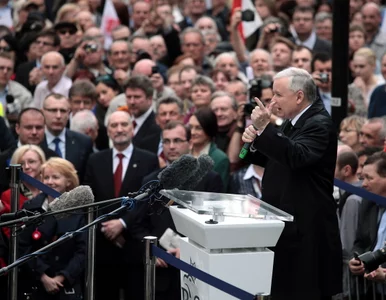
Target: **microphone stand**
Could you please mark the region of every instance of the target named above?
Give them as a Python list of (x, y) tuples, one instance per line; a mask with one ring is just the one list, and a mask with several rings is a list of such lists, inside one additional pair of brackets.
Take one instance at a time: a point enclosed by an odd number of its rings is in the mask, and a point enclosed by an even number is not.
[[(3, 222), (0, 223), (0, 228), (15, 225), (21, 223), (26, 223), (30, 221), (34, 221), (34, 220), (53, 215), (65, 213), (92, 207), (121, 201), (126, 201), (130, 199), (129, 197), (120, 197), (107, 200), (92, 203), (78, 206), (61, 210), (55, 211), (50, 211), (43, 213), (38, 213), (31, 216), (22, 217), (14, 220)], [(1, 220), (1, 215), (0, 218)]]
[[(92, 226), (96, 225), (104, 221), (108, 217), (114, 214), (116, 214), (126, 209), (128, 205), (124, 205), (116, 209), (108, 214), (102, 216), (96, 219), (92, 222), (72, 232), (69, 232), (60, 237), (59, 239), (45, 246), (40, 249), (21, 258), (15, 261), (11, 264), (7, 266), (0, 269), (0, 276), (5, 274), (11, 270), (27, 262), (40, 255), (44, 252), (49, 250), (73, 238), (75, 234), (79, 233), (87, 229)], [(151, 191), (145, 191), (145, 192), (135, 197), (133, 200), (140, 201), (147, 197), (151, 194)], [(50, 213), (51, 215), (55, 213), (61, 213), (65, 210), (61, 211), (55, 212)], [(123, 197), (118, 199), (126, 198), (131, 199), (127, 197)], [(90, 208), (90, 205), (86, 206)], [(110, 199), (106, 201), (111, 201)]]

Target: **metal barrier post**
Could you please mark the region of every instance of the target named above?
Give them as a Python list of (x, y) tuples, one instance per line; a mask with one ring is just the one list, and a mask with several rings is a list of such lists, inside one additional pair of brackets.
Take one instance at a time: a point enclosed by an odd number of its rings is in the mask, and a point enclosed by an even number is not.
[(157, 245), (157, 237), (151, 236), (147, 236), (144, 238), (145, 242), (145, 300), (155, 300), (155, 267), (156, 258), (152, 253), (152, 245)]
[[(95, 252), (96, 230), (96, 225), (89, 227), (88, 233), (88, 237), (87, 260), (87, 271), (85, 279), (86, 281), (85, 285), (86, 287), (86, 294), (85, 300), (94, 300), (95, 298), (94, 278), (95, 272)], [(91, 223), (94, 219), (94, 209), (89, 207), (88, 212), (88, 223)]]
[[(10, 184), (11, 192), (11, 213), (15, 212), (19, 209), (20, 187), (20, 180), (21, 164), (10, 164), (11, 178)], [(14, 268), (10, 272), (8, 280), (8, 288), (9, 294), (8, 298), (11, 300), (17, 300), (18, 296), (18, 268)], [(15, 226), (11, 228), (10, 245), (10, 258), (9, 256), (10, 264), (17, 260), (18, 256), (18, 237), (16, 234), (16, 228)]]

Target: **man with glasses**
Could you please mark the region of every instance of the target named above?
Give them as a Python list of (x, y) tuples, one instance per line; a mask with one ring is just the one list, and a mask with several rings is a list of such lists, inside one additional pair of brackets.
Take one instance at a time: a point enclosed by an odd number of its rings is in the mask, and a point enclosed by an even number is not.
[(37, 85), (34, 95), (34, 105), (38, 108), (42, 108), (43, 102), (44, 100), (49, 94), (54, 93), (60, 94), (68, 98), (68, 92), (72, 85), (72, 80), (63, 75), (65, 70), (65, 63), (64, 58), (59, 52), (55, 51), (51, 51), (43, 55), (41, 61), (41, 68), (43, 75), (46, 79)]
[(76, 35), (78, 29), (75, 23), (67, 22), (58, 22), (54, 27), (55, 32), (57, 33), (60, 38), (60, 48), (59, 52), (64, 56), (66, 64), (70, 62), (73, 57), (76, 50), (76, 45), (77, 45), (79, 41)]
[[(168, 165), (181, 157), (181, 156), (189, 153), (189, 142), (191, 134), (189, 128), (185, 126), (182, 122), (176, 121), (169, 121), (166, 125), (162, 132), (163, 152)], [(143, 230), (136, 230), (139, 234), (135, 237), (141, 241), (145, 235), (139, 235), (144, 233), (155, 236), (159, 239), (168, 228), (177, 231), (169, 211), (167, 208), (161, 213), (157, 213), (151, 212), (148, 205), (140, 205), (135, 209), (138, 213), (138, 220), (141, 220), (135, 226), (136, 228), (143, 228)], [(159, 258), (156, 262), (156, 289), (155, 294), (157, 300), (164, 300), (171, 299), (176, 300), (181, 299), (179, 270), (169, 265)], [(209, 171), (202, 179), (192, 190), (196, 191), (213, 192), (223, 192), (223, 184), (220, 175), (213, 171)], [(163, 169), (154, 172), (144, 178), (143, 183), (149, 182), (153, 180), (157, 180), (158, 175)], [(179, 258), (179, 249), (164, 249), (178, 258)]]
[(65, 96), (58, 94), (49, 94), (43, 102), (43, 112), (46, 121), (45, 134), (45, 138), (43, 142), (43, 145), (53, 150), (61, 157), (66, 159), (72, 163), (76, 169), (81, 183), (83, 178), (87, 161), (89, 156), (92, 152), (93, 145), (91, 139), (87, 136), (70, 130), (65, 127), (68, 121), (70, 109), (70, 105), (68, 100)]
[(16, 70), (16, 81), (23, 85), (25, 87), (32, 93), (34, 93), (36, 87), (43, 79), (43, 73), (41, 69), (41, 58), (43, 54), (52, 51), (58, 51), (60, 46), (60, 39), (53, 29), (49, 29), (39, 33), (33, 42), (34, 50), (36, 56), (36, 60), (31, 61), (23, 63), (18, 66)]

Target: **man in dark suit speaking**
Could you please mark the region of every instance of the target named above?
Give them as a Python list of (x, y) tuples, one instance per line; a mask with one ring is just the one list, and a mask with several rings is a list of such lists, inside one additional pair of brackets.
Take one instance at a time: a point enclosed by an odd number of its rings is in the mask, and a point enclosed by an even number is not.
[[(270, 104), (267, 108), (256, 98), (258, 105), (253, 111), (251, 117), (253, 124), (244, 131), (242, 139), (246, 143), (251, 143), (247, 157), (253, 162), (260, 161), (263, 155), (267, 161), (262, 184), (264, 201), (294, 215), (294, 222), (286, 222), (284, 230), (274, 250), (275, 255), (271, 294), (273, 300), (290, 299), (302, 299), (325, 300), (340, 292), (342, 283), (341, 274), (342, 267), (341, 248), (335, 203), (332, 196), (337, 144), (337, 137), (332, 121), (322, 103), (316, 96), (316, 86), (310, 74), (304, 70), (296, 68), (288, 68), (278, 73), (274, 78), (273, 90), (274, 95)], [(286, 120), (279, 130), (269, 122), (272, 110), (280, 117)]]

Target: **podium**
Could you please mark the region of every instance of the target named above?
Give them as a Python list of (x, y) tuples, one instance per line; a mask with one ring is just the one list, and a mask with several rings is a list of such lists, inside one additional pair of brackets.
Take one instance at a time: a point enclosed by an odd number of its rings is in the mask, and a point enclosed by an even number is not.
[[(270, 295), (273, 266), (274, 252), (267, 248), (275, 246), (284, 228), (284, 221), (294, 221), (292, 216), (250, 195), (239, 195), (177, 190), (162, 190), (161, 194), (179, 204), (170, 207), (170, 212), (178, 232), (186, 236), (180, 240), (180, 250), (181, 260), (254, 295)], [(182, 299), (209, 300), (230, 300), (235, 298), (181, 271), (181, 287)]]

